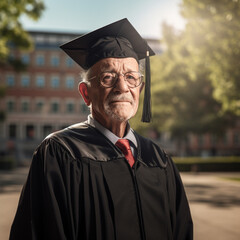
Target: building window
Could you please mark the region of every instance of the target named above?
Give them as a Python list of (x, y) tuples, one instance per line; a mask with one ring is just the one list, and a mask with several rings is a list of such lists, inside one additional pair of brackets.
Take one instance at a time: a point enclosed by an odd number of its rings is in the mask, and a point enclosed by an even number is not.
[(58, 113), (59, 111), (59, 103), (57, 102), (52, 102), (51, 105), (51, 112), (54, 113)]
[(226, 132), (223, 137), (223, 142), (226, 146), (227, 145), (229, 141), (228, 138), (228, 134)]
[(59, 42), (58, 36), (54, 35), (51, 35), (51, 37), (50, 35), (48, 39), (49, 43), (56, 44)]
[(70, 102), (66, 104), (66, 112), (69, 113), (74, 113), (74, 108), (75, 110), (74, 103)]
[(15, 85), (15, 79), (13, 75), (7, 75), (6, 78), (6, 85), (9, 87), (11, 87)]
[(89, 109), (87, 105), (83, 102), (81, 102), (80, 108), (80, 112), (84, 114), (88, 114), (89, 113)]
[(21, 108), (22, 112), (26, 112), (24, 113), (29, 112), (29, 101), (25, 100), (23, 102), (22, 100)]
[(9, 138), (16, 138), (17, 136), (17, 128), (16, 124), (10, 124), (9, 127)]
[(11, 100), (8, 100), (7, 103), (7, 112), (14, 112), (15, 110), (15, 101)]
[(40, 100), (36, 102), (36, 111), (38, 112), (42, 112), (43, 110), (43, 108), (44, 104), (42, 100)]
[(34, 38), (36, 43), (44, 43), (45, 41), (45, 36), (43, 35), (35, 35)]
[(66, 57), (66, 66), (70, 68), (73, 67), (74, 63), (72, 59), (68, 57)]
[(22, 54), (21, 56), (21, 60), (24, 64), (28, 65), (30, 62), (30, 58), (29, 54)]
[(53, 132), (53, 127), (50, 125), (44, 125), (43, 128), (43, 135), (44, 137), (48, 135)]
[[(14, 52), (10, 52), (9, 56), (9, 60), (16, 60), (16, 56), (15, 56)], [(10, 44), (11, 46), (11, 43)], [(12, 46), (13, 46), (13, 45), (12, 44)]]
[(36, 86), (40, 88), (44, 87), (45, 85), (45, 80), (44, 76), (40, 76), (40, 75), (36, 77)]
[(199, 136), (198, 137), (198, 144), (201, 148), (204, 144), (204, 137), (205, 136), (201, 135)]
[(59, 56), (55, 55), (51, 56), (51, 66), (52, 66), (56, 67), (59, 66), (60, 60), (59, 61)]
[(30, 125), (26, 125), (26, 138), (31, 139), (33, 139), (35, 134), (35, 132), (34, 125), (28, 124)]
[(59, 88), (60, 84), (60, 82), (59, 77), (55, 76), (51, 78), (51, 87), (54, 88)]
[(217, 143), (218, 139), (216, 135), (214, 134), (212, 134), (211, 137), (211, 143), (214, 147)]
[(39, 53), (36, 57), (36, 65), (39, 66), (44, 66), (45, 60), (44, 55), (40, 54)]
[(74, 87), (74, 78), (70, 76), (66, 78), (66, 88), (69, 89), (73, 89)]
[(236, 132), (237, 133), (234, 133), (233, 137), (233, 141), (235, 145), (240, 145), (240, 134)]
[(21, 78), (21, 86), (24, 87), (29, 87), (30, 85), (30, 77), (27, 75), (22, 75)]

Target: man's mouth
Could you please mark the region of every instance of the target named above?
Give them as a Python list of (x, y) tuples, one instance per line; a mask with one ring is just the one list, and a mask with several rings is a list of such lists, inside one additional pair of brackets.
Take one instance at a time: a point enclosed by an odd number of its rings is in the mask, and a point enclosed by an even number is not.
[(131, 103), (131, 101), (127, 100), (113, 100), (109, 102), (111, 103), (109, 104), (120, 103)]
[(122, 95), (117, 95), (109, 97), (108, 102), (110, 104), (132, 104), (133, 102), (133, 98), (132, 100), (131, 96), (125, 95), (126, 96)]

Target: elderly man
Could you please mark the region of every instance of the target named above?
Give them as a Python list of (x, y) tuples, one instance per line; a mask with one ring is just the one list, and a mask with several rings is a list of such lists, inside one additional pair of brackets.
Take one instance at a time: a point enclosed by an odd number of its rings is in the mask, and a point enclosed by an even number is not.
[(83, 68), (87, 71), (85, 80), (79, 84), (79, 90), (86, 104), (90, 106), (91, 114), (86, 122), (80, 123), (50, 135), (42, 143), (35, 152), (27, 181), (22, 192), (17, 212), (11, 230), (10, 239), (67, 239), (131, 240), (176, 239), (183, 240), (192, 239), (192, 222), (188, 204), (180, 177), (173, 162), (158, 146), (148, 139), (142, 137), (130, 128), (128, 120), (135, 115), (138, 108), (139, 95), (144, 86), (143, 77), (139, 70), (139, 59), (145, 58), (146, 50), (153, 56), (154, 53), (138, 34), (126, 18), (64, 44), (61, 48)]

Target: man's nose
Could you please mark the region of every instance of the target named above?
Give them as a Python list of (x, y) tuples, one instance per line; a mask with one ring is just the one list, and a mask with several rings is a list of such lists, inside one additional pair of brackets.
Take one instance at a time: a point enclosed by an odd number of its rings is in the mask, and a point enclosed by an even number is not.
[(129, 90), (129, 88), (126, 80), (125, 79), (123, 74), (119, 74), (117, 81), (115, 85), (114, 89), (120, 92), (128, 92)]

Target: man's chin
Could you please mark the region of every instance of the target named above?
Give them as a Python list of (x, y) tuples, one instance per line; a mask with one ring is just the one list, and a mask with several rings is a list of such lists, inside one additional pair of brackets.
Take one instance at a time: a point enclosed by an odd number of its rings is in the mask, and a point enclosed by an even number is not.
[(125, 114), (121, 112), (122, 113), (111, 111), (106, 110), (106, 113), (111, 119), (121, 121), (121, 122), (124, 121), (128, 121), (132, 116), (133, 115), (129, 113), (131, 112), (129, 112)]
[(116, 106), (115, 104), (115, 106), (111, 104), (107, 105), (107, 103), (104, 107), (104, 110), (105, 112), (111, 119), (121, 121), (127, 121), (135, 115), (135, 112), (133, 106), (129, 107), (125, 107), (127, 106), (125, 105), (130, 103), (119, 104)]

